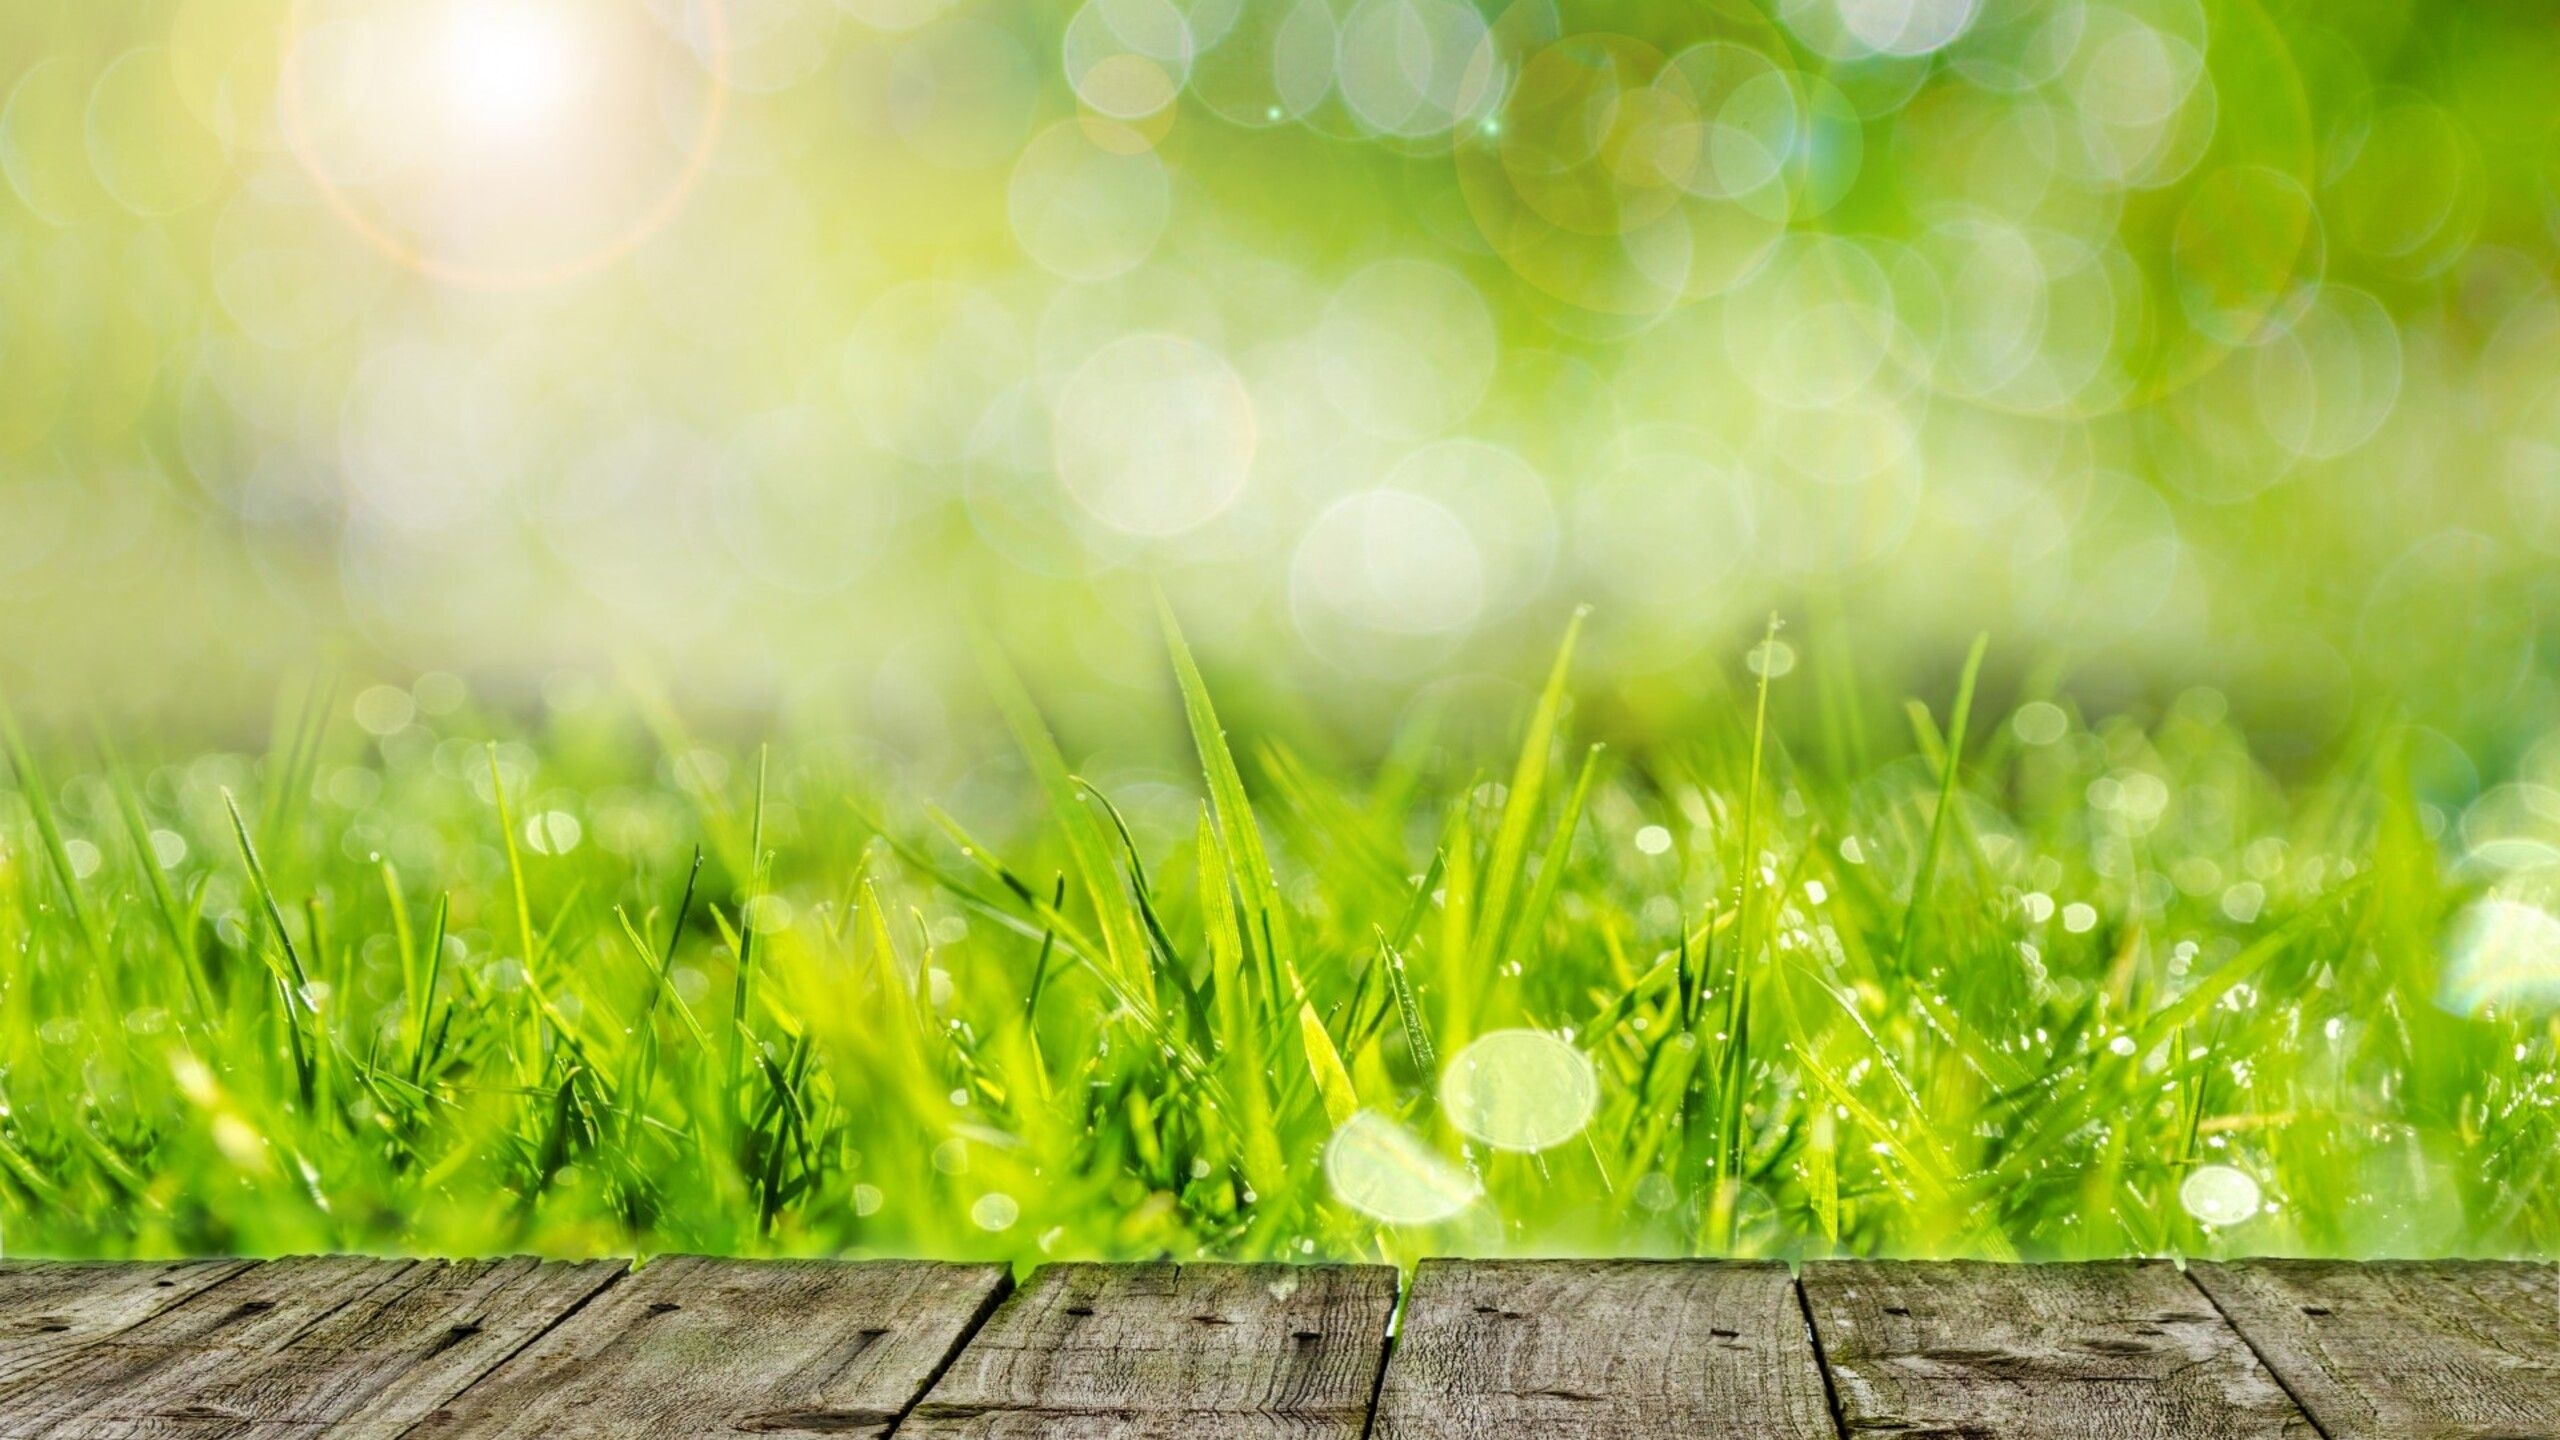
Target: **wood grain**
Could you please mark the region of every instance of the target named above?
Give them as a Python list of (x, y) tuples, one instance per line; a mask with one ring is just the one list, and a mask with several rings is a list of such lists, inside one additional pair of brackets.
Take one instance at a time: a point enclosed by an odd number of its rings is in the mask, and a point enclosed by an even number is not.
[(1376, 1410), (1378, 1440), (1477, 1440), (1490, 1436), (1538, 1436), (1566, 1440), (1823, 1440), (1836, 1436), (1823, 1379), (1793, 1282), (1785, 1265), (1714, 1262), (1426, 1261), (1418, 1272)]
[(1397, 1272), (1387, 1267), (1255, 1265), (1061, 1265), (1046, 1267), (986, 1324), (900, 1431), (901, 1440), (1137, 1440), (1143, 1437), (1213, 1437), (1217, 1440), (1361, 1440), (1375, 1395), (1396, 1297)]
[(2318, 1440), (2316, 1431), (2205, 1297), (2170, 1264), (2156, 1261), (2033, 1266), (1964, 1263), (1824, 1262), (1807, 1266), (1802, 1285), (1847, 1431), (1851, 1437), (1997, 1437), (2006, 1440)]
[(490, 1437), (613, 1436), (617, 1440), (745, 1434), (881, 1436), (895, 1423), (1002, 1295), (1009, 1277), (1001, 1267), (913, 1262), (744, 1261), (677, 1257), (653, 1260), (445, 1404), (430, 1411), (407, 1433), (419, 1440), (486, 1440)]
[(292, 1259), (249, 1267), (50, 1368), (40, 1386), (0, 1407), (0, 1437), (60, 1440), (124, 1440), (144, 1436), (197, 1440), (318, 1434), (354, 1437), (394, 1437), (423, 1413), (469, 1384), (622, 1273), (620, 1263), (568, 1264), (529, 1260), (442, 1262), (329, 1257)]
[(1717, 1262), (1427, 1262), (1416, 1277), (1394, 1361), (1384, 1364), (1397, 1275), (1381, 1266), (1050, 1266), (1008, 1301), (1001, 1268), (913, 1263), (747, 1262), (678, 1257), (626, 1273), (619, 1262), (300, 1260), (0, 1264), (0, 1440), (483, 1440), (487, 1437), (865, 1436), (944, 1440), (1368, 1440), (1374, 1398), (1376, 1440), (1823, 1440), (1840, 1420), (1853, 1440), (2394, 1440), (2560, 1440), (2560, 1266), (2239, 1261), (2182, 1274), (2162, 1262), (2051, 1266), (1823, 1262), (1807, 1267), (1799, 1293), (1779, 1265)]
[(5, 1408), (10, 1396), (63, 1357), (124, 1330), (245, 1269), (251, 1262), (236, 1260), (160, 1262), (98, 1262), (18, 1261), (0, 1264), (0, 1408)]
[(2331, 1440), (2550, 1440), (2560, 1436), (2560, 1266), (2477, 1262), (2352, 1264), (2305, 1261), (2251, 1261), (2192, 1267), (2193, 1276)]

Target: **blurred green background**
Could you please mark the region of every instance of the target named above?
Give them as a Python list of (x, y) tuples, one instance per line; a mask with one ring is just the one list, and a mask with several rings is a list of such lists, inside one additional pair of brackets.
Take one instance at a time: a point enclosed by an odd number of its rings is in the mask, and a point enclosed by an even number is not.
[(2540, 644), (2560, 556), (2559, 28), (2543, 5), (2129, 0), (1698, 0), (1472, 6), (1448, 0), (211, 0), (10, 0), (0, 22), (0, 678), (23, 709), (179, 731), (244, 732), (294, 670), (457, 671), (497, 698), (628, 666), (705, 708), (810, 709), (917, 750), (979, 715), (965, 635), (980, 622), (1024, 656), (1075, 729), (1164, 728), (1153, 593), (1165, 591), (1246, 707), (1292, 707), (1373, 738), (1419, 688), (1534, 673), (1573, 604), (1595, 604), (1591, 675), (1642, 727), (1680, 724), (1716, 694), (1688, 679), (1778, 610), (1884, 684), (1936, 684), (1978, 629), (2010, 676), (2039, 667), (2102, 702), (2215, 685), (2268, 756), (2317, 753), (2366, 713), (2430, 724), (2455, 770), (2502, 769), (2553, 699)]
[[(1081, 0), (0, 0), (0, 722), (0, 1033), (0, 1239), (36, 1251), (785, 1249), (1007, 1254), (1388, 1254), (1548, 1246), (1773, 1253), (2550, 1252), (2560, 1088), (2560, 668), (2546, 654), (2560, 579), (2560, 24), (2547, 4), (2212, 0)], [(1550, 1164), (1466, 1126), (1478, 1072), (1581, 1103)], [(1175, 701), (1159, 592), (1209, 672)], [(1586, 603), (1575, 664), (1535, 689)]]

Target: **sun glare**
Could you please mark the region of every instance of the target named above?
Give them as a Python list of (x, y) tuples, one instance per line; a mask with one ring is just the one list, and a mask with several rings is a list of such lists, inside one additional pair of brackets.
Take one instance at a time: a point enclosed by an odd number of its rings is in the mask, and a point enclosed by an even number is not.
[(580, 36), (573, 18), (557, 6), (483, 3), (457, 7), (448, 20), (436, 60), (440, 97), (447, 119), (457, 136), (482, 143), (519, 143), (549, 135), (575, 116), (582, 93), (593, 83), (588, 61), (593, 48)]
[(635, 249), (677, 213), (708, 164), (726, 106), (726, 24), (721, 0), (685, 0), (671, 16), (616, 0), (298, 0), (281, 63), (280, 108), (287, 139), (329, 208), (369, 242), (409, 267), (451, 283), (494, 288), (548, 284), (588, 273)]

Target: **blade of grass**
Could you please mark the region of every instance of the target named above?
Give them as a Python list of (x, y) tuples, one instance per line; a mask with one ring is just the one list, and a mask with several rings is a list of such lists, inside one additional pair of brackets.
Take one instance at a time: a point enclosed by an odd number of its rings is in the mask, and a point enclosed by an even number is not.
[(0, 700), (0, 740), (54, 875), (80, 945), (94, 961), (104, 962), (105, 952), (103, 939), (84, 902), (79, 879), (53, 806), (49, 784), (33, 758), (5, 700)]
[(1148, 945), (1141, 922), (1129, 904), (1106, 829), (1086, 804), (1082, 787), (1068, 766), (1052, 732), (1019, 679), (992, 641), (981, 637), (980, 655), (988, 686), (1044, 796), (1066, 846), (1072, 872), (1095, 915), (1103, 958), (1129, 989), (1152, 1007), (1155, 1000)]
[(1505, 925), (1511, 917), (1513, 894), (1527, 859), (1529, 839), (1544, 803), (1546, 779), (1568, 695), (1568, 684), (1574, 652), (1589, 609), (1578, 607), (1568, 624), (1535, 707), (1517, 757), (1480, 887), (1475, 930), (1477, 949), (1474, 960), (1480, 967), (1491, 968), (1504, 952)]
[(1908, 976), (1921, 925), (1933, 896), (1944, 835), (1950, 821), (1979, 672), (1989, 644), (1988, 633), (1976, 636), (1970, 647), (1962, 670), (1947, 736), (1947, 751), (1928, 835), (1901, 923), (1895, 950), (1895, 973)]
[(226, 790), (221, 792), (245, 866), (269, 923), (270, 931), (286, 962), (280, 969), (270, 957), (267, 962), (278, 992), (298, 1090), (306, 1108), (315, 1101), (317, 1047), (305, 1034), (305, 1016), (309, 1011), (309, 977), (274, 890), (235, 798)]

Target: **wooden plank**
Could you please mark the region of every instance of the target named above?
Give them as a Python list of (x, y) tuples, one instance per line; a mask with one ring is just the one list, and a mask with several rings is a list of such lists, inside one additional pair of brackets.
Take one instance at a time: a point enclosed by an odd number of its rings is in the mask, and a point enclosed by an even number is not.
[(1996, 1436), (2003, 1440), (2253, 1440), (2317, 1440), (2317, 1432), (2202, 1294), (2166, 1261), (2033, 1266), (1967, 1263), (1825, 1262), (1807, 1266), (1802, 1285), (1849, 1436)]
[(624, 1270), (620, 1263), (567, 1264), (526, 1259), (456, 1262), (306, 1256), (251, 1267), (46, 1371), (39, 1385), (0, 1408), (0, 1438), (46, 1436), (56, 1440), (127, 1440), (141, 1436), (194, 1440), (301, 1435), (394, 1436), (605, 1287)]
[(1426, 1261), (1418, 1272), (1376, 1409), (1377, 1440), (1480, 1440), (1493, 1435), (1577, 1440), (1830, 1440), (1838, 1434), (1793, 1279), (1783, 1264), (1669, 1261)]
[(72, 1352), (103, 1340), (247, 1268), (246, 1260), (161, 1262), (21, 1261), (0, 1264), (0, 1405), (33, 1376)]
[(1003, 1267), (904, 1262), (742, 1261), (675, 1256), (650, 1262), (410, 1429), (416, 1440), (584, 1435), (635, 1439), (733, 1434), (881, 1436), (897, 1421), (1001, 1296), (1009, 1280)]
[(900, 1430), (900, 1440), (1045, 1440), (1296, 1437), (1300, 1440), (1361, 1440), (1379, 1377), (1396, 1296), (1397, 1271), (1375, 1266), (1061, 1264), (1045, 1268), (989, 1321)]
[(2482, 1262), (2349, 1264), (2311, 1261), (2251, 1261), (2228, 1265), (2195, 1265), (2191, 1274), (2331, 1440), (2552, 1440), (2560, 1435), (2560, 1266)]

